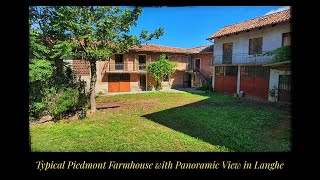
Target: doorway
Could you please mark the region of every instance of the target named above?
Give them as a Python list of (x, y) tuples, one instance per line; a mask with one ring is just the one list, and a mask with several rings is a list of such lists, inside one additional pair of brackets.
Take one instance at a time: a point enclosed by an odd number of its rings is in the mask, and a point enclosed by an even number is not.
[(146, 91), (146, 75), (140, 75), (140, 87), (142, 91)]
[(195, 59), (195, 69), (201, 70), (200, 69), (200, 59)]

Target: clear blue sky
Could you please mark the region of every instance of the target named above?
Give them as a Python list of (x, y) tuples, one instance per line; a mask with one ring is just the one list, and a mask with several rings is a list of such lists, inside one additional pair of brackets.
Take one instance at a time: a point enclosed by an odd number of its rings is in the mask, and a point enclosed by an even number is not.
[(149, 44), (155, 44), (175, 47), (188, 48), (212, 44), (206, 38), (224, 26), (240, 22), (264, 15), (271, 11), (275, 11), (279, 9), (288, 8), (283, 6), (189, 6), (184, 7), (144, 7), (142, 15), (139, 18), (137, 27), (132, 27), (131, 32), (136, 35), (140, 34), (141, 30), (153, 31), (160, 27), (164, 27), (164, 35), (157, 39), (150, 41)]

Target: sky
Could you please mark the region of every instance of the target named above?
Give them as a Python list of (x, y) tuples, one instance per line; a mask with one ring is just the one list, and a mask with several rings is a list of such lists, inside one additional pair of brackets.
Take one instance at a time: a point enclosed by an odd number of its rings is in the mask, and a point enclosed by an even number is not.
[(226, 25), (237, 23), (254, 18), (289, 8), (286, 6), (188, 6), (185, 7), (144, 7), (142, 14), (137, 21), (138, 27), (132, 27), (131, 30), (132, 34), (139, 36), (141, 31), (146, 30), (152, 32), (160, 27), (164, 27), (164, 35), (157, 39), (152, 40), (147, 44), (154, 44), (174, 47), (189, 48), (212, 44), (213, 43), (205, 39)]

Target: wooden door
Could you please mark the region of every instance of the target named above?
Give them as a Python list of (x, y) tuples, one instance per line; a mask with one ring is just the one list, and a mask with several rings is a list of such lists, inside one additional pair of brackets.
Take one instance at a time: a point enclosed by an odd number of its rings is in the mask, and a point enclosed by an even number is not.
[(120, 86), (119, 82), (120, 78), (119, 74), (109, 74), (108, 77), (108, 92), (119, 92)]
[(260, 66), (243, 66), (242, 68), (241, 66), (240, 83), (240, 91), (244, 91), (244, 96), (249, 97), (260, 99), (264, 99), (264, 100), (268, 99), (269, 81), (269, 77), (270, 71), (269, 73), (269, 68)]
[(121, 74), (120, 76), (119, 87), (119, 91), (122, 92), (130, 92), (130, 74)]
[(130, 74), (109, 74), (108, 79), (108, 92), (130, 92)]
[(223, 46), (223, 56), (222, 63), (225, 64), (232, 64), (232, 54), (233, 44), (232, 42), (230, 43), (224, 43)]

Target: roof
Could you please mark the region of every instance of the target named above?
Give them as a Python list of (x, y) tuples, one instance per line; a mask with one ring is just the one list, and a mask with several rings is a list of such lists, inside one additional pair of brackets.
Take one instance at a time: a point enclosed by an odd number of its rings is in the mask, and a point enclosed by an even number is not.
[(141, 45), (141, 47), (138, 47), (138, 46), (131, 49), (131, 50), (138, 51), (147, 51), (156, 52), (173, 53), (192, 54), (200, 53), (213, 53), (213, 45), (199, 46), (200, 47), (190, 48), (179, 48), (166, 46), (162, 46), (153, 44), (150, 44), (146, 45)]
[(214, 38), (217, 38), (226, 35), (228, 35), (240, 32), (262, 27), (271, 25), (284, 22), (291, 20), (291, 11), (292, 10), (289, 9), (274, 13), (256, 18), (245, 21), (240, 23), (234, 24), (227, 26), (224, 27), (206, 39), (211, 40)]
[(199, 53), (200, 54), (209, 53), (213, 53), (213, 45), (208, 45), (204, 46), (201, 46), (193, 48), (190, 48), (186, 50), (191, 54), (195, 54)]

